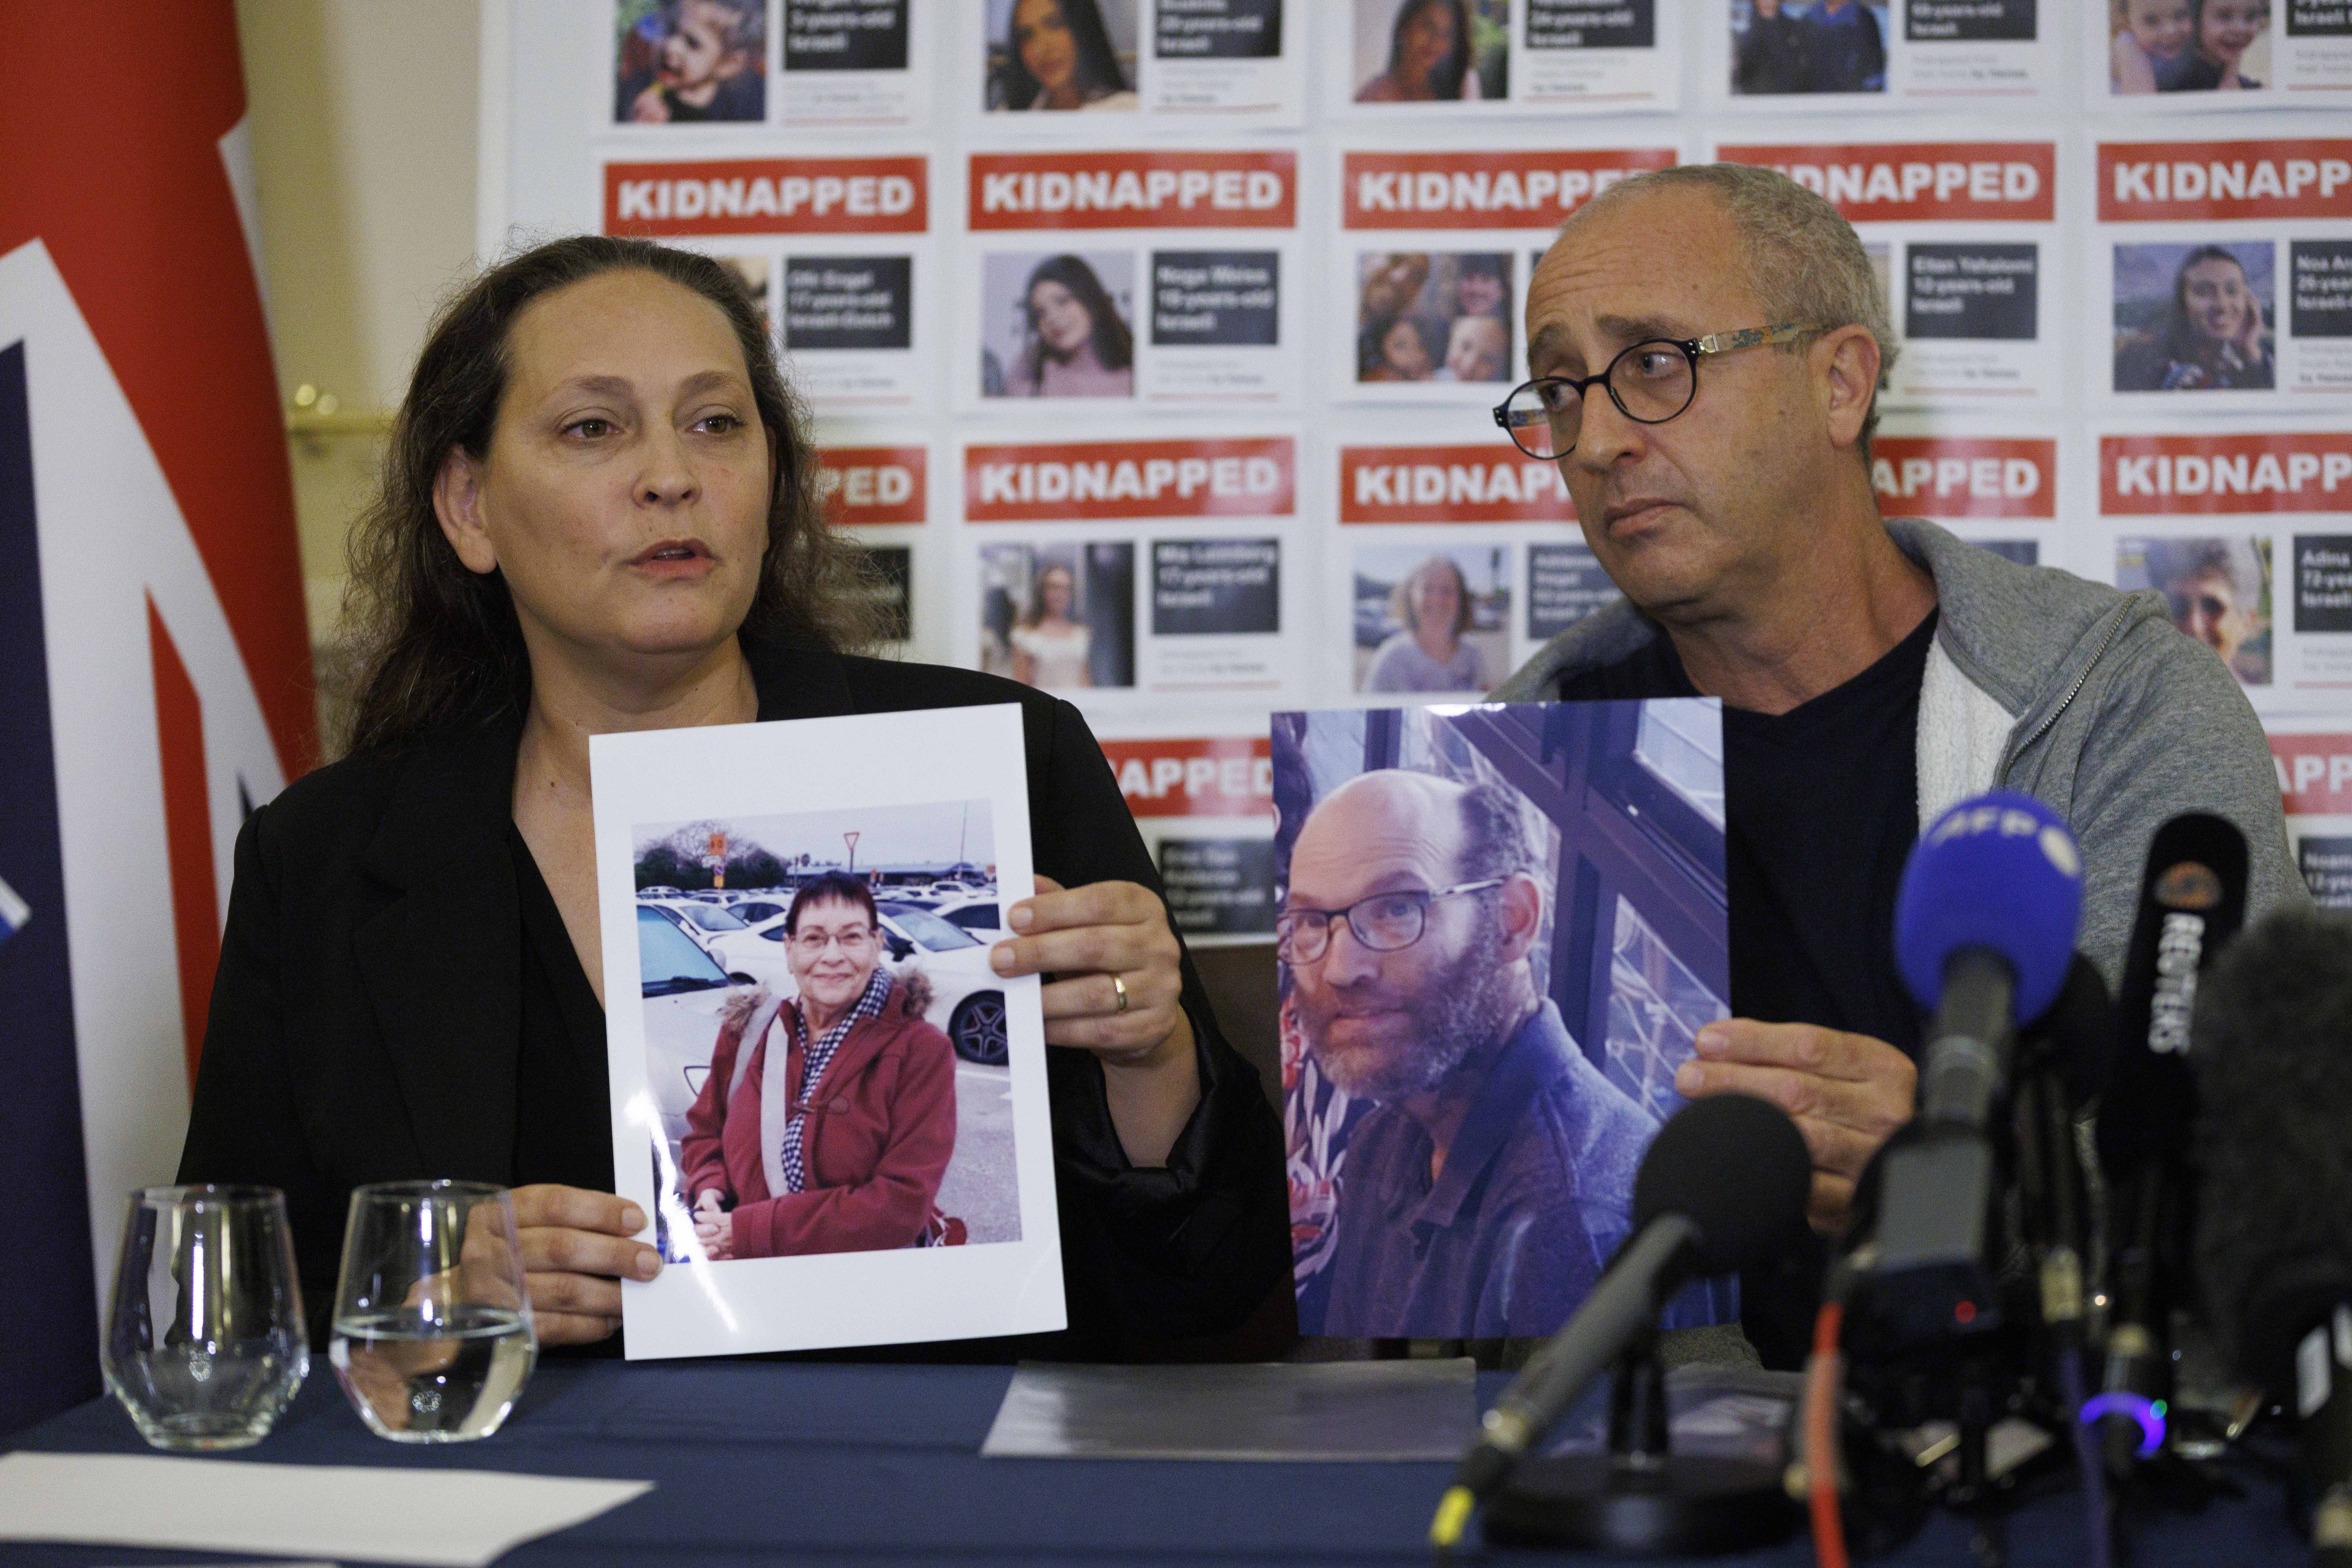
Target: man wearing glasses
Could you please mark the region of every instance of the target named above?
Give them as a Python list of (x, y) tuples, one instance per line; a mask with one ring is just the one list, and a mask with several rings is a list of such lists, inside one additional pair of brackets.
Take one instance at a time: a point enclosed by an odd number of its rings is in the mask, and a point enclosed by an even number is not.
[[(1920, 520), (1881, 520), (1869, 470), (1869, 441), (1894, 346), (1885, 302), (1860, 240), (1827, 202), (1770, 171), (1719, 164), (1666, 169), (1618, 183), (1571, 217), (1535, 272), (1527, 303), (1531, 380), (1495, 411), (1496, 420), (1528, 455), (1557, 460), (1590, 548), (1626, 597), (1557, 637), (1493, 694), (1499, 701), (1714, 695), (1723, 700), (1732, 1019), (1706, 1028), (1675, 1082), (1686, 1096), (1740, 1090), (1774, 1100), (1795, 1116), (1814, 1154), (1814, 1226), (1834, 1235), (1868, 1157), (1912, 1112), (1920, 1020), (1895, 973), (1891, 940), (1894, 893), (1919, 826), (1961, 798), (1999, 785), (2035, 795), (2063, 810), (2086, 853), (2082, 950), (2116, 985), (2155, 827), (2188, 808), (2219, 811), (2245, 831), (2252, 856), (2248, 919), (2300, 892), (2263, 731), (2235, 681), (2210, 651), (2174, 634), (2158, 600), (2006, 562)], [(1797, 1259), (1785, 1285), (1752, 1275), (1745, 1282), (1745, 1322), (1769, 1365), (1798, 1364), (1817, 1269)]]
[(1629, 1229), (1633, 1174), (1657, 1123), (1591, 1064), (1536, 984), (1528, 958), (1543, 930), (1544, 894), (1517, 802), (1506, 791), (1393, 768), (1368, 773), (1330, 792), (1306, 818), (1294, 846), (1276, 943), (1293, 978), (1291, 1003), (1308, 1052), (1334, 1088), (1376, 1105), (1349, 1133), (1325, 1321), (1303, 1331), (1343, 1337), (1502, 1338), (1549, 1334), (1577, 1308)]

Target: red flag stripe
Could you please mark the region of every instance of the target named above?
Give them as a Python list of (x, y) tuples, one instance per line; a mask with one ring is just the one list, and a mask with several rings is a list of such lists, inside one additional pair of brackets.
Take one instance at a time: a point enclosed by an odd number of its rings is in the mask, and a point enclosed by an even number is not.
[(10, 72), (0, 120), (0, 254), (37, 238), (45, 242), (121, 384), (173, 493), (237, 644), (287, 778), (315, 762), (317, 740), (290, 479), (276, 381), (257, 281), (218, 144), (245, 114), (236, 21), (229, 0), (184, 0), (180, 5), (94, 7), (41, 33), (38, 68)]

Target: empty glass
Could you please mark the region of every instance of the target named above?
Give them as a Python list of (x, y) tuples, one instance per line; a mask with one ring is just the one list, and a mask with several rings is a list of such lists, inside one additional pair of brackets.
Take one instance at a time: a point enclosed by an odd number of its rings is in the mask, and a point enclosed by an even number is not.
[(144, 1188), (131, 1194), (102, 1361), (107, 1384), (149, 1445), (173, 1450), (213, 1450), (249, 1447), (267, 1434), (298, 1391), (310, 1367), (302, 1308), (282, 1194), (271, 1188), (203, 1185)]
[(439, 1181), (372, 1184), (352, 1194), (338, 1286), (330, 1350), (330, 1362), (354, 1409), (378, 1436), (403, 1442), (462, 1442), (489, 1436), (507, 1417), (535, 1364), (536, 1342), (511, 1198), (505, 1188), (479, 1184)]

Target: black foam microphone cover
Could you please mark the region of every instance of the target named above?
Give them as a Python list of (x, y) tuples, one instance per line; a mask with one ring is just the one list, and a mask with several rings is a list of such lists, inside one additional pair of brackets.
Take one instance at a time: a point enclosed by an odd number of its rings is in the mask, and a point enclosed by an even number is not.
[(2201, 985), (2195, 1008), (2191, 1053), (2201, 1103), (2195, 1144), (2200, 1173), (2195, 1261), (2209, 1310), (2242, 1373), (2275, 1391), (2293, 1386), (2295, 1346), (2335, 1301), (2352, 1300), (2352, 916), (2294, 907), (2272, 914), (2224, 950)]
[(2100, 1098), (2107, 1085), (2115, 1055), (2116, 1009), (2113, 997), (2096, 966), (2079, 952), (2074, 958), (2063, 987), (2052, 1007), (2021, 1030), (2021, 1058), (2032, 1050), (2046, 1050), (2065, 1089), (2070, 1110)]
[(1801, 1238), (1811, 1188), (1811, 1160), (1802, 1136), (1791, 1120), (1776, 1106), (1744, 1095), (1725, 1095), (1690, 1102), (1665, 1123), (1647, 1151), (1636, 1175), (1633, 1215), (1636, 1232), (1661, 1215), (1680, 1215), (1691, 1220), (1699, 1231), (1700, 1275), (1727, 1273), (1773, 1261)]

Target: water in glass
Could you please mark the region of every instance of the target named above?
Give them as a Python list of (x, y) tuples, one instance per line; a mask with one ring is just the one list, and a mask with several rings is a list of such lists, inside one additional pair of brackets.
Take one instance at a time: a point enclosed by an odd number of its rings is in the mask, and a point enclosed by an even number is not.
[(329, 1359), (362, 1420), (381, 1436), (412, 1442), (461, 1440), (487, 1436), (501, 1425), (532, 1369), (536, 1351), (530, 1325), (517, 1312), (462, 1306), (436, 1320), (411, 1310), (355, 1314), (334, 1324)]
[(376, 1435), (404, 1443), (463, 1441), (489, 1436), (506, 1420), (535, 1365), (536, 1345), (510, 1196), (501, 1187), (436, 1181), (360, 1187), (352, 1200), (330, 1349), (330, 1362), (352, 1407)]

